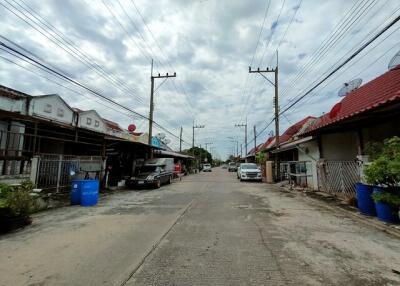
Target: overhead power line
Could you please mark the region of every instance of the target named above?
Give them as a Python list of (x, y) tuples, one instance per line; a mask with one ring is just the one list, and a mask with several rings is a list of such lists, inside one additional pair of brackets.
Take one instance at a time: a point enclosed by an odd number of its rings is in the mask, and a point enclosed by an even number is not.
[(353, 59), (367, 47), (384, 33), (394, 25), (400, 20), (400, 16), (398, 16), (392, 21), (376, 34), (369, 40), (358, 49), (350, 56), (341, 63), (332, 71), (321, 80), (305, 93), (299, 97), (287, 107), (283, 110), (281, 111), (279, 115), (283, 114), (312, 92), (319, 86), (339, 70)]
[[(266, 4), (266, 6), (263, 19), (261, 26), (253, 55), (249, 66), (252, 66), (253, 63), (258, 49), (262, 33), (264, 29), (267, 16), (271, 2), (271, 0), (268, 0)], [(247, 72), (246, 77), (245, 84), (244, 84), (242, 92), (242, 102), (244, 97), (246, 102), (243, 105), (243, 109), (241, 113), (243, 115), (246, 110), (249, 98), (250, 95), (248, 93), (247, 98), (246, 96), (248, 82), (249, 78), (249, 74)], [(242, 116), (240, 121), (242, 121), (243, 118)]]
[[(278, 115), (282, 115), (294, 106), (304, 98), (310, 94), (329, 78), (337, 72), (344, 66), (352, 60), (366, 48), (383, 34), (399, 21), (400, 21), (400, 16), (398, 16), (384, 27), (353, 53), (342, 62), (322, 79), (306, 92), (300, 96), (293, 102), (288, 106), (283, 109)], [(256, 138), (264, 132), (274, 121), (274, 118), (256, 135)], [(246, 144), (249, 144), (254, 141), (252, 140)]]
[(294, 88), (297, 84), (302, 82), (301, 80), (307, 75), (309, 71), (326, 59), (326, 55), (350, 32), (352, 27), (358, 24), (368, 13), (377, 2), (373, 0), (369, 4), (368, 0), (364, 1), (364, 0), (359, 3), (354, 5), (347, 14), (346, 14), (335, 28), (333, 33), (325, 39), (321, 45), (313, 54), (309, 61), (305, 64), (301, 70), (296, 76), (295, 78), (290, 80), (291, 85), (281, 92), (286, 95), (289, 90)]
[(93, 58), (81, 51), (74, 42), (50, 23), (44, 19), (31, 7), (22, 0), (21, 1), (25, 6), (14, 0), (13, 1), (18, 7), (6, 0), (4, 0), (8, 3), (9, 7), (8, 7), (1, 3), (0, 5), (38, 32), (64, 51), (90, 69), (96, 72), (104, 79), (114, 86), (115, 88), (136, 98), (139, 102), (143, 104), (143, 98), (136, 93), (136, 90), (130, 87), (124, 82), (98, 64), (96, 62)]
[[(130, 0), (130, 1), (134, 7), (137, 13), (141, 19), (146, 29), (149, 33), (160, 52), (160, 53), (165, 60), (166, 64), (168, 65), (171, 70), (176, 70), (172, 66), (168, 58), (165, 54), (163, 49), (159, 43), (151, 30), (147, 24), (142, 14), (136, 5), (134, 0)], [(192, 112), (193, 118), (194, 121), (195, 112), (192, 104), (183, 85), (181, 84), (179, 80), (177, 82), (179, 84), (187, 104), (189, 108)], [(177, 92), (179, 93), (178, 88), (176, 84), (175, 81), (171, 81), (172, 85)]]
[[(92, 88), (85, 85), (50, 67), (42, 63), (30, 56), (26, 55), (26, 54), (15, 49), (10, 46), (2, 41), (0, 41), (0, 45), (11, 54), (20, 56), (27, 60), (30, 64), (37, 65), (45, 71), (56, 76), (85, 90), (89, 91), (89, 92), (105, 101), (117, 106), (122, 109), (138, 116), (144, 119), (149, 119), (148, 117), (141, 114), (105, 96), (99, 92)], [(166, 132), (172, 136), (179, 139), (179, 136), (177, 136), (161, 125), (154, 121), (153, 120), (153, 124)]]
[[(288, 25), (287, 26), (285, 31), (278, 44), (276, 49), (274, 50), (278, 51), (287, 34), (287, 33), (293, 22), (297, 14), (301, 7), (302, 3), (303, 0), (300, 0), (297, 6), (296, 7), (294, 12)], [(271, 63), (274, 57), (274, 54), (272, 54), (269, 62), (268, 65), (271, 65)]]
[[(398, 7), (390, 16), (386, 17), (387, 20), (385, 21), (380, 25), (374, 28), (373, 30), (369, 31), (368, 35), (362, 39), (362, 40), (357, 43), (346, 53), (338, 60), (331, 66), (331, 68), (337, 65), (343, 60), (357, 50), (359, 46), (361, 46), (369, 40), (368, 36), (377, 32), (382, 27), (384, 27), (386, 22), (389, 22), (393, 15), (396, 15), (400, 10), (400, 6), (398, 6)], [(314, 81), (307, 86), (296, 96), (286, 104), (283, 108), (283, 109), (287, 107), (288, 105), (299, 97), (311, 87), (315, 84), (329, 72), (329, 68), (328, 71), (324, 73), (321, 71), (318, 73), (322, 76), (317, 77)], [(393, 32), (392, 32), (381, 41), (383, 41), (390, 36)]]

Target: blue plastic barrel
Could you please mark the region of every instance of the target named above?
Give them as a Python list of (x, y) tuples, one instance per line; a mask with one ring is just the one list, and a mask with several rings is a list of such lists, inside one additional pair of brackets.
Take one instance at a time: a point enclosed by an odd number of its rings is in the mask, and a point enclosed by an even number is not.
[(357, 203), (360, 213), (365, 215), (374, 216), (376, 215), (375, 204), (373, 198), (372, 200), (373, 187), (371, 186), (360, 183), (356, 183), (356, 189)]
[[(381, 202), (375, 202), (375, 205), (378, 219), (384, 222), (393, 223), (399, 223), (400, 221), (399, 217), (398, 216), (397, 210), (393, 208), (389, 205), (385, 203)], [(385, 192), (385, 189), (381, 187), (374, 186), (373, 191), (375, 193), (381, 193)]]
[(81, 202), (81, 188), (82, 182), (85, 180), (72, 180), (71, 186), (70, 201), (71, 205), (79, 205)]
[(84, 180), (82, 181), (81, 190), (81, 200), (80, 204), (83, 206), (92, 206), (97, 204), (99, 195), (99, 181), (97, 180)]

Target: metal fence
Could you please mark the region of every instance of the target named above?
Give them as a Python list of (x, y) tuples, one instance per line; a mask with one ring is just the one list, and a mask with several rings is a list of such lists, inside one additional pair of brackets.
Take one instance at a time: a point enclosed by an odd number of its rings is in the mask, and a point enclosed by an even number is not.
[(355, 184), (360, 181), (360, 163), (356, 161), (319, 161), (318, 164), (318, 184), (320, 190), (325, 192), (334, 194), (343, 197), (351, 197), (355, 196)]
[(308, 187), (312, 187), (311, 182), (312, 184), (313, 178), (312, 165), (311, 161), (286, 161), (280, 163), (280, 180), (288, 180), (290, 184), (293, 184), (304, 188)]
[(57, 191), (70, 185), (72, 179), (102, 179), (103, 173), (103, 160), (101, 156), (79, 156), (47, 154), (48, 155), (41, 155), (39, 159), (36, 183), (37, 188), (55, 188)]

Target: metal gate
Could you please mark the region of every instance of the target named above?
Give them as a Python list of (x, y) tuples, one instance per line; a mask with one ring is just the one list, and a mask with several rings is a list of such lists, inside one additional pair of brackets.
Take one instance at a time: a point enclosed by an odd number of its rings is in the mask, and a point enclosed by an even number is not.
[(39, 158), (36, 184), (38, 188), (46, 189), (49, 188), (54, 188), (58, 191), (60, 188), (69, 187), (72, 177), (82, 179), (101, 179), (103, 174), (103, 160), (101, 156), (78, 156), (66, 155), (48, 154), (44, 155), (42, 154)]
[(359, 162), (355, 161), (319, 161), (318, 164), (318, 185), (320, 190), (325, 192), (334, 194), (343, 197), (351, 197), (355, 196), (355, 184), (360, 181), (360, 166)]

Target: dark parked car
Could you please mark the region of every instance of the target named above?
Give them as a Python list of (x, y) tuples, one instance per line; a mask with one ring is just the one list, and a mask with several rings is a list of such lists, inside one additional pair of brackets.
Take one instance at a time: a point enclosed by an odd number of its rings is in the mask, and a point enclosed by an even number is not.
[(144, 165), (140, 168), (135, 176), (126, 181), (126, 185), (133, 188), (151, 186), (151, 187), (160, 188), (161, 184), (171, 183), (173, 177), (174, 171), (174, 162), (172, 158), (159, 158), (155, 159), (150, 159), (146, 161)]

